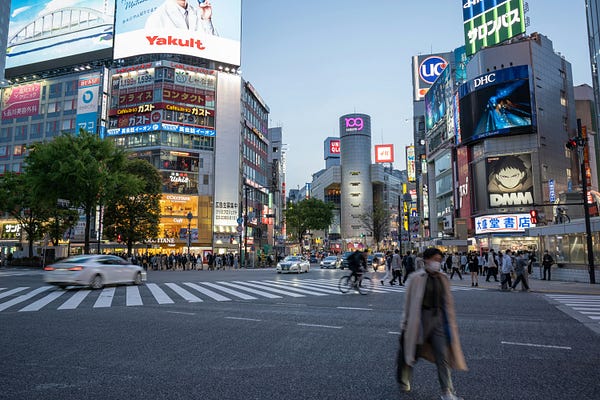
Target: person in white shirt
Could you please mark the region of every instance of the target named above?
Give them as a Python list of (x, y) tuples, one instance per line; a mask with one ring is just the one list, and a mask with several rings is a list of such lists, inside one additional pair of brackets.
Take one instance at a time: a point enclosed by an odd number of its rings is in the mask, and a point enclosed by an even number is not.
[[(161, 30), (173, 28), (190, 30), (191, 31), (201, 31), (213, 35), (217, 35), (212, 23), (212, 6), (209, 0), (195, 0), (190, 1), (186, 0), (165, 0), (165, 2), (154, 11), (148, 18), (144, 27), (149, 30)], [(199, 5), (192, 4), (197, 1)]]

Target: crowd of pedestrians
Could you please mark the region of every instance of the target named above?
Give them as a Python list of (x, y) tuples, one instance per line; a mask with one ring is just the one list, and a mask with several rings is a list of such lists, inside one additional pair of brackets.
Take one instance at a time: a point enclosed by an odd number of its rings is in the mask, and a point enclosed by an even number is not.
[(159, 254), (153, 254), (133, 255), (129, 258), (124, 254), (118, 254), (134, 264), (142, 266), (146, 270), (151, 269), (157, 271), (164, 271), (168, 270), (177, 271), (202, 270), (216, 270), (237, 269), (240, 265), (240, 261), (239, 254), (228, 253), (224, 254), (216, 254), (208, 253), (205, 257), (191, 253), (178, 253), (172, 252), (168, 254), (163, 253)]
[[(500, 284), (502, 290), (516, 290), (520, 283), (522, 291), (529, 291), (529, 276), (533, 271), (533, 265), (538, 261), (533, 253), (525, 251), (514, 252), (509, 249), (503, 252), (492, 250), (488, 252), (448, 252), (443, 254), (441, 265), (441, 270), (448, 275), (451, 281), (455, 275), (462, 281), (464, 276), (470, 276), (472, 287), (479, 287), (479, 277), (484, 278), (487, 283), (492, 279)], [(411, 273), (423, 268), (423, 258), (416, 251), (409, 251), (403, 256), (397, 248), (396, 250), (385, 252), (385, 274), (379, 279), (382, 285), (398, 285), (403, 286)], [(542, 261), (544, 269), (544, 279), (550, 279), (550, 269), (555, 260), (546, 252)]]

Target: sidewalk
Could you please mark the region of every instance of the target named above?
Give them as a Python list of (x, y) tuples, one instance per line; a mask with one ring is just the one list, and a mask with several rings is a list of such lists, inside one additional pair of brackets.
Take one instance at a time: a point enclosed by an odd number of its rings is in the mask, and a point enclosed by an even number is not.
[[(549, 293), (572, 294), (579, 294), (600, 295), (600, 277), (597, 273), (596, 280), (597, 284), (584, 283), (580, 282), (571, 282), (554, 280), (550, 281), (541, 280), (534, 275), (529, 277), (529, 285), (532, 293)], [(484, 277), (479, 276), (479, 288), (500, 290), (500, 282), (495, 282), (491, 276), (490, 281), (486, 282)], [(456, 274), (451, 281), (452, 285), (470, 287), (471, 283), (470, 273), (463, 274), (463, 280), (460, 280)], [(520, 283), (517, 290), (520, 290)], [(500, 281), (500, 274), (498, 278)]]

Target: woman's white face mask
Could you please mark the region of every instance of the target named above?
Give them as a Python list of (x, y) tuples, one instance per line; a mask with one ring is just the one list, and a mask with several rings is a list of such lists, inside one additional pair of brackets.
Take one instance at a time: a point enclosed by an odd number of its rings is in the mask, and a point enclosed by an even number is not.
[(437, 261), (430, 261), (429, 263), (428, 261), (428, 266), (429, 266), (431, 270), (440, 271), (441, 267), (441, 262)]

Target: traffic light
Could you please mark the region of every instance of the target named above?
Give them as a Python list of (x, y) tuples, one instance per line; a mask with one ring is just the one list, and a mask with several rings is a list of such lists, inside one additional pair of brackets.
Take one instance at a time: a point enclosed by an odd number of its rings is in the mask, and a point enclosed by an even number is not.
[(572, 150), (576, 149), (578, 144), (576, 138), (570, 138), (567, 142), (566, 144), (566, 148), (570, 150)]
[(538, 211), (534, 209), (533, 209), (529, 211), (530, 216), (530, 220), (531, 224), (537, 224), (538, 222)]
[(121, 234), (117, 234), (117, 239), (116, 239), (118, 243), (121, 243), (122, 241), (122, 236)]

